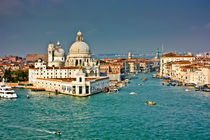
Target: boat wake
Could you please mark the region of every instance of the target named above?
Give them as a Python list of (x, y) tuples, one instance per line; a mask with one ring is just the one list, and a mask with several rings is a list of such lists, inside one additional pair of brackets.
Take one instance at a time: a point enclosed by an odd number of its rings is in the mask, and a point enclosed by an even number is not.
[(44, 132), (50, 134), (56, 134), (54, 133), (56, 132), (42, 129), (37, 129), (29, 127), (16, 126), (6, 125), (8, 126), (4, 126), (7, 127), (16, 128), (26, 130), (35, 131), (40, 132)]

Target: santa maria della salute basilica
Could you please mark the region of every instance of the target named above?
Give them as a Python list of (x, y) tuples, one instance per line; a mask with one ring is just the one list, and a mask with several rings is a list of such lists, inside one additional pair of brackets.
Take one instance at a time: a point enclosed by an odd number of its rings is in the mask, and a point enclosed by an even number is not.
[(109, 87), (109, 78), (100, 76), (100, 64), (98, 60), (92, 58), (90, 49), (87, 43), (84, 42), (82, 33), (79, 31), (76, 37), (76, 41), (71, 45), (67, 56), (65, 56), (65, 52), (62, 47), (59, 41), (55, 44), (51, 43), (48, 44), (48, 62), (45, 62), (40, 59), (35, 64), (35, 68), (29, 69), (29, 82), (33, 84), (35, 88), (41, 88), (47, 91), (52, 91), (67, 94), (79, 96), (86, 96), (94, 94), (100, 92)]
[(65, 57), (65, 53), (63, 49), (62, 49), (59, 40), (56, 45), (55, 47), (53, 43), (49, 43), (48, 46), (48, 66), (60, 67), (65, 66), (82, 66), (89, 67), (96, 66), (99, 64), (98, 61), (92, 59), (91, 56), (90, 48), (89, 48), (88, 44), (83, 41), (83, 37), (81, 32), (79, 31), (77, 34), (76, 38), (76, 42), (73, 43), (70, 47), (67, 57)]

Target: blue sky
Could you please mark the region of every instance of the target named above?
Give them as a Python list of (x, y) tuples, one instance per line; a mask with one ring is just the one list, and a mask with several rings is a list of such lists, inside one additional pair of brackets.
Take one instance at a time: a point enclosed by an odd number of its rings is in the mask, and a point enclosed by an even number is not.
[(180, 51), (185, 52), (189, 51), (196, 52), (203, 52), (210, 51), (210, 0), (0, 0), (0, 56), (11, 55), (17, 55), (24, 56), (27, 54), (46, 54), (48, 41), (55, 41), (60, 40), (63, 47), (67, 55), (70, 46), (75, 40), (77, 31), (80, 30), (83, 34), (84, 39), (90, 46), (92, 53), (126, 53), (130, 51), (134, 53), (149, 53), (153, 52), (163, 44), (166, 51)]

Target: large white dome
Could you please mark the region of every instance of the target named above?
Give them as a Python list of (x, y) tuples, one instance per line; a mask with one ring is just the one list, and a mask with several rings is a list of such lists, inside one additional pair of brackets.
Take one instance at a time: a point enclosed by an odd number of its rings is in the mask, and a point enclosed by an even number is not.
[(70, 48), (69, 52), (71, 53), (69, 54), (90, 54), (90, 50), (88, 44), (84, 42), (80, 41), (76, 41), (78, 42), (73, 43)]

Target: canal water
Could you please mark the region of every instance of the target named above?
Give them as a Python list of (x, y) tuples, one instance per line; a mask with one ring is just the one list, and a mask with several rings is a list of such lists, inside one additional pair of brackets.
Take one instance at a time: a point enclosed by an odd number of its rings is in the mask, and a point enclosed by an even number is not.
[[(151, 74), (138, 74), (135, 79), (132, 79), (128, 86), (120, 90), (119, 93), (111, 94), (102, 93), (88, 97), (76, 97), (64, 95), (58, 95), (52, 94), (52, 98), (48, 98), (46, 92), (32, 92), (29, 90), (18, 89), (16, 92), (20, 98), (13, 100), (0, 99), (0, 139), (21, 139), (19, 140), (28, 139), (117, 139), (121, 140), (136, 139), (204, 139), (210, 139), (210, 94), (203, 92), (197, 92), (192, 89), (188, 92), (185, 91), (186, 87), (174, 87), (163, 85), (160, 79), (153, 79)], [(149, 106), (144, 103), (148, 100), (158, 103), (156, 106)], [(62, 135), (55, 135), (54, 131), (61, 131)], [(147, 77), (148, 81), (142, 82), (143, 77)], [(27, 100), (26, 95), (29, 94), (31, 98)], [(129, 92), (135, 92), (135, 95), (130, 95)], [(143, 83), (143, 85), (139, 87), (138, 83)]]

